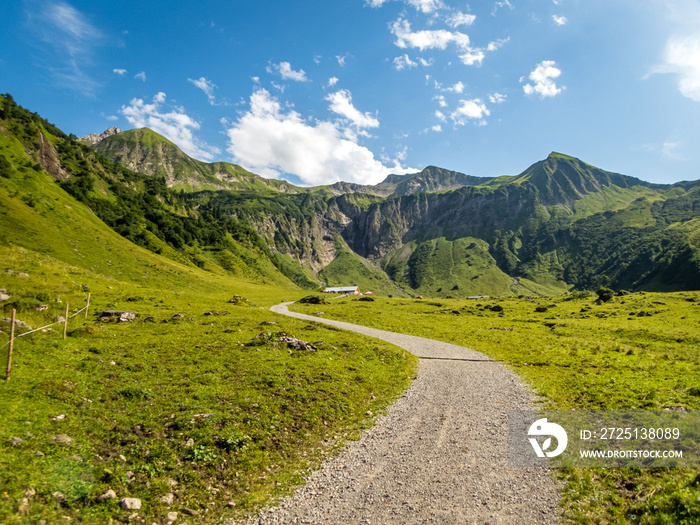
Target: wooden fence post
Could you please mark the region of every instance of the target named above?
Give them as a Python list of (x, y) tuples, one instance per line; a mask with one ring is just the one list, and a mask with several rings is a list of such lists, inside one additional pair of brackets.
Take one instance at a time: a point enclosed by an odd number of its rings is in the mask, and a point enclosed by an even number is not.
[(16, 311), (14, 308), (11, 313), (10, 338), (9, 346), (7, 364), (5, 381), (10, 381), (11, 367), (13, 349), (14, 331), (15, 327)]
[(90, 304), (91, 293), (89, 292), (88, 291), (87, 302), (85, 309), (85, 318), (86, 320), (88, 316), (88, 312)]
[(68, 317), (69, 309), (69, 305), (70, 304), (66, 303), (64, 320), (63, 339), (64, 341), (67, 337)]

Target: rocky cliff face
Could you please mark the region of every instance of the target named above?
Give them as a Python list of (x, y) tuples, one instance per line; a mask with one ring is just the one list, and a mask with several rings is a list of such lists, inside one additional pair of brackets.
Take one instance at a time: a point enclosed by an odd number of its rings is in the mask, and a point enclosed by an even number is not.
[(88, 142), (92, 145), (96, 144), (108, 137), (122, 132), (119, 128), (115, 127), (111, 127), (107, 129), (107, 130), (100, 134), (94, 133), (81, 137), (77, 139), (79, 141)]

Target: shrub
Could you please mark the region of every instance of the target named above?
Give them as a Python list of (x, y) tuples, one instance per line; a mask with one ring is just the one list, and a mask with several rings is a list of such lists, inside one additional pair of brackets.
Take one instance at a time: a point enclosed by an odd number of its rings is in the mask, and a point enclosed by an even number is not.
[(615, 295), (615, 292), (609, 288), (601, 287), (596, 292), (597, 295), (600, 301), (604, 302), (604, 303), (609, 301), (612, 300)]

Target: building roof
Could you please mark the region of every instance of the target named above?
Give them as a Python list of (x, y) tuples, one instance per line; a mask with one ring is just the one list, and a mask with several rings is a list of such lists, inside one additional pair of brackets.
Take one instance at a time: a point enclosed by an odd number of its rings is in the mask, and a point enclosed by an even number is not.
[(357, 286), (351, 286), (349, 287), (328, 287), (323, 291), (328, 292), (340, 292), (338, 293), (347, 292), (354, 292), (358, 290), (360, 288)]

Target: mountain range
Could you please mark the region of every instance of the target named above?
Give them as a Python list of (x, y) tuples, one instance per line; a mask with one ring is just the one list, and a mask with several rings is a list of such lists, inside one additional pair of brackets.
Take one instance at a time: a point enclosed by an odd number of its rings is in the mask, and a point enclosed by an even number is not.
[[(170, 141), (149, 129), (118, 130), (77, 138), (62, 131), (6, 96), (0, 97), (0, 184), (9, 200), (26, 214), (39, 213), (36, 203), (55, 185), (123, 237), (162, 256), (214, 271), (267, 282), (289, 279), (303, 288), (315, 289), (320, 285), (358, 285), (361, 289), (394, 296), (543, 295), (605, 287), (633, 290), (700, 289), (700, 181), (660, 185), (594, 167), (574, 157), (554, 152), (515, 176), (479, 177), (431, 166), (410, 175), (391, 175), (378, 185), (366, 186), (342, 182), (320, 187), (299, 187), (282, 180), (266, 179), (228, 162), (205, 163), (189, 157)], [(4, 212), (0, 242), (21, 245), (29, 241), (12, 228), (11, 218)]]

